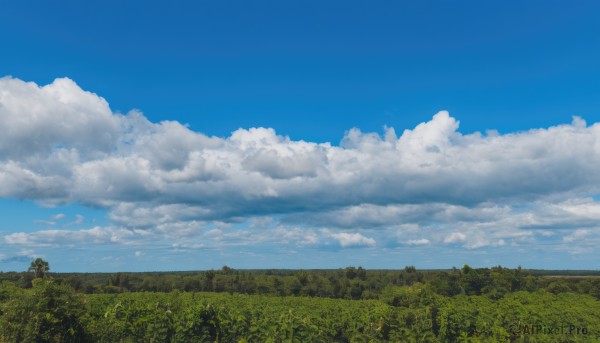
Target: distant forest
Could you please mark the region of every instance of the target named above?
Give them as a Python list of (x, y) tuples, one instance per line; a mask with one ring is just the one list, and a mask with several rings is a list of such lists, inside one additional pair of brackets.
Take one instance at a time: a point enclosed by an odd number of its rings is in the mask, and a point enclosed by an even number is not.
[[(571, 292), (590, 295), (600, 298), (600, 270), (540, 270), (512, 269), (499, 266), (490, 268), (472, 268), (465, 264), (461, 269), (453, 268), (449, 270), (418, 270), (412, 265), (400, 270), (368, 270), (364, 268), (351, 266), (342, 269), (326, 270), (287, 270), (277, 269), (255, 270), (238, 270), (224, 265), (220, 270), (168, 272), (73, 273), (45, 273), (47, 277), (52, 278), (56, 284), (65, 284), (73, 288), (76, 292), (90, 294), (134, 292), (169, 292), (173, 291), (196, 292), (221, 292), (247, 294), (259, 294), (283, 296), (300, 296), (323, 297), (343, 299), (377, 299), (385, 288), (391, 286), (410, 286), (416, 283), (426, 283), (437, 295), (452, 296), (460, 294), (469, 295), (487, 295), (493, 298), (499, 298), (510, 292), (544, 289), (552, 293)], [(0, 280), (10, 281), (22, 288), (32, 288), (32, 280), (37, 276), (32, 272), (0, 272)]]

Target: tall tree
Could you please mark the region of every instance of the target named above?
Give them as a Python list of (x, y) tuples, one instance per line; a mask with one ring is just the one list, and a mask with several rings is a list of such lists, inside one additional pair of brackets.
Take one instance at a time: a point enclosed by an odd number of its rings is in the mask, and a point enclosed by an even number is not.
[(28, 271), (32, 271), (35, 273), (35, 277), (37, 278), (41, 278), (45, 277), (45, 273), (50, 269), (49, 267), (49, 263), (38, 257), (33, 261), (32, 261)]

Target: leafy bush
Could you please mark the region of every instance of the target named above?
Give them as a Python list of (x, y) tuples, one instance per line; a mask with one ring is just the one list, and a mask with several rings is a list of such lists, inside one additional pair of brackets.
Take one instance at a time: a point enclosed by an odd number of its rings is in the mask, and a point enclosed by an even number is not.
[[(3, 284), (4, 300), (1, 305), (0, 328), (0, 340), (15, 342), (84, 342), (88, 340), (84, 330), (84, 323), (86, 319), (86, 312), (84, 303), (79, 295), (75, 294), (71, 288), (65, 285), (57, 285), (52, 280), (40, 279), (35, 279), (31, 290), (20, 290)], [(6, 296), (7, 289), (11, 296)]]

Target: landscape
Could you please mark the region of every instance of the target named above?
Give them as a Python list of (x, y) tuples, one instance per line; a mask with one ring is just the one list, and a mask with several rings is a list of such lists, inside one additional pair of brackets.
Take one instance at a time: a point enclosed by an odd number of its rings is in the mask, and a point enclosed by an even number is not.
[(594, 342), (600, 340), (600, 301), (600, 271), (554, 271), (510, 269), (499, 266), (491, 268), (472, 268), (466, 265), (460, 269), (419, 271), (412, 265), (400, 270), (367, 270), (361, 267), (350, 267), (334, 270), (238, 270), (225, 266), (218, 270), (192, 272), (55, 274), (48, 271), (49, 263), (40, 259), (32, 262), (29, 273), (1, 273), (0, 295), (0, 337), (3, 341), (28, 342), (461, 342)]
[(5, 2), (0, 5), (0, 324), (0, 342), (600, 342), (600, 3), (596, 1), (354, 1), (251, 1), (34, 0)]

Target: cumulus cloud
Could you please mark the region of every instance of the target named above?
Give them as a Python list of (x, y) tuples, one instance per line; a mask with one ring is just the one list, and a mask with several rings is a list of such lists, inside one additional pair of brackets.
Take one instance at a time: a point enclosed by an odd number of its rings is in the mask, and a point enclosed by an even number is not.
[(452, 232), (452, 233), (445, 237), (444, 239), (444, 243), (450, 243), (463, 242), (465, 241), (467, 237), (464, 233), (460, 232)]
[(431, 242), (427, 239), (423, 238), (421, 239), (419, 239), (409, 240), (405, 242), (408, 245), (417, 245), (415, 246), (422, 245), (427, 245)]
[(10, 234), (4, 237), (5, 243), (9, 244), (33, 247), (47, 247), (74, 246), (82, 243), (89, 244), (132, 244), (153, 234), (149, 232), (140, 230), (130, 230), (123, 228), (110, 228), (95, 227), (90, 229), (73, 231), (69, 230), (44, 230), (31, 233), (27, 233), (21, 232)]
[[(394, 231), (397, 225), (413, 224), (427, 234), (403, 240), (407, 245), (442, 244), (460, 244), (468, 248), (514, 244), (553, 236), (534, 233), (561, 229), (598, 231), (596, 224), (600, 216), (600, 206), (592, 197), (600, 192), (600, 123), (589, 124), (575, 116), (570, 124), (501, 135), (494, 131), (465, 135), (458, 132), (460, 122), (444, 111), (398, 136), (394, 128), (386, 127), (382, 135), (351, 129), (343, 136), (339, 145), (292, 140), (278, 134), (271, 128), (242, 128), (225, 137), (209, 137), (174, 121), (152, 123), (136, 110), (125, 114), (113, 113), (105, 99), (83, 90), (72, 80), (62, 78), (44, 87), (5, 76), (0, 82), (0, 197), (31, 200), (48, 204), (74, 203), (106, 209), (115, 227), (172, 234), (181, 237), (197, 234), (209, 225), (242, 223), (252, 218), (276, 217), (278, 223), (331, 229), (329, 237), (344, 247), (376, 245), (375, 238), (364, 236), (355, 230)], [(4, 237), (11, 244), (50, 242), (76, 237), (94, 242), (107, 242), (117, 231), (83, 231), (43, 231), (34, 237), (31, 233), (17, 233)], [(302, 244), (314, 244), (324, 237), (314, 230), (307, 234)], [(276, 236), (291, 240), (307, 230), (303, 228)]]
[(57, 79), (51, 84), (42, 87), (30, 82), (25, 82), (15, 79), (5, 77), (0, 79), (0, 121), (2, 125), (2, 135), (0, 135), (0, 157), (11, 158), (27, 157), (52, 154), (53, 150), (64, 148), (72, 148), (85, 153), (100, 156), (95, 153), (110, 152), (119, 134), (119, 118), (112, 113), (107, 102), (102, 98), (92, 93), (83, 91), (72, 80), (65, 78)]
[(333, 232), (328, 234), (336, 240), (337, 240), (342, 247), (359, 247), (363, 246), (372, 247), (376, 245), (376, 241), (372, 238), (366, 237), (359, 233), (346, 233), (348, 232), (333, 233)]
[(564, 237), (563, 240), (565, 242), (574, 242), (583, 240), (585, 237), (591, 233), (591, 231), (587, 229), (577, 229), (571, 234)]

